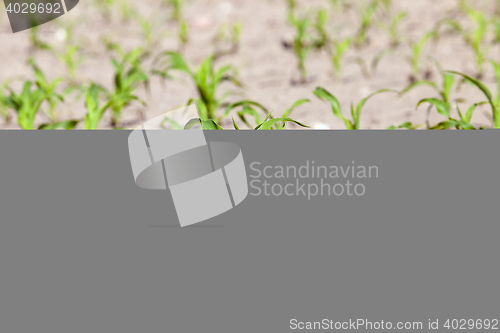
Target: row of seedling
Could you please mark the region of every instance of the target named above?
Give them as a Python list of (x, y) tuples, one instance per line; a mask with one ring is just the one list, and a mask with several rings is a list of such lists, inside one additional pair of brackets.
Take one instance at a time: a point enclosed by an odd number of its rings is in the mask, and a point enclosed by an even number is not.
[[(339, 79), (345, 66), (353, 63), (359, 65), (365, 78), (374, 75), (381, 60), (390, 55), (399, 57), (408, 63), (410, 70), (409, 81), (413, 82), (422, 78), (429, 78), (432, 74), (429, 69), (432, 58), (424, 54), (425, 46), (432, 41), (436, 47), (443, 36), (452, 34), (459, 35), (474, 57), (474, 68), (470, 74), (479, 79), (483, 78), (485, 66), (489, 59), (492, 48), (500, 45), (500, 19), (497, 13), (476, 9), (471, 1), (459, 0), (456, 13), (448, 14), (436, 23), (432, 29), (416, 37), (411, 38), (404, 35), (401, 25), (408, 16), (406, 12), (394, 12), (392, 2), (387, 0), (345, 1), (338, 0), (330, 1), (333, 5), (333, 10), (322, 8), (306, 11), (298, 9), (299, 0), (286, 0), (288, 8), (287, 21), (294, 31), (294, 39), (290, 41), (283, 41), (283, 46), (293, 52), (297, 60), (297, 66), (300, 79), (292, 82), (308, 83), (307, 58), (314, 50), (324, 50), (330, 59), (334, 78)], [(370, 45), (370, 31), (379, 36), (386, 35), (389, 44), (381, 51), (375, 52), (371, 64), (359, 56), (346, 56), (349, 50), (355, 51)], [(342, 29), (346, 25), (338, 23), (344, 11), (354, 11), (358, 20), (351, 32), (346, 35)], [(500, 60), (499, 56), (493, 56), (493, 60)]]
[[(21, 88), (14, 89), (16, 82), (7, 81), (0, 88), (0, 110), (6, 124), (13, 119), (12, 115), (16, 113), (18, 125), (24, 129), (53, 129), (58, 128), (71, 129), (79, 126), (89, 130), (101, 127), (121, 128), (130, 127), (122, 120), (124, 110), (134, 103), (145, 104), (137, 92), (141, 86), (148, 92), (151, 76), (158, 76), (164, 79), (171, 79), (173, 73), (178, 72), (188, 76), (196, 87), (197, 93), (188, 103), (196, 103), (200, 118), (189, 122), (187, 128), (198, 123), (204, 127), (231, 119), (234, 128), (239, 129), (237, 122), (251, 128), (262, 129), (284, 129), (289, 122), (299, 126), (307, 126), (289, 116), (296, 107), (308, 102), (308, 98), (299, 100), (279, 115), (255, 101), (247, 100), (228, 102), (229, 93), (221, 94), (220, 86), (226, 81), (237, 87), (241, 86), (232, 66), (216, 66), (215, 61), (224, 55), (237, 52), (241, 33), (241, 25), (236, 24), (218, 32), (217, 41), (230, 41), (230, 48), (216, 50), (198, 68), (188, 65), (181, 52), (162, 52), (155, 54), (158, 39), (151, 23), (132, 10), (125, 10), (129, 4), (124, 0), (108, 0), (97, 4), (105, 14), (111, 6), (120, 5), (123, 19), (138, 19), (143, 33), (144, 45), (129, 52), (123, 51), (115, 42), (105, 41), (107, 47), (114, 55), (111, 60), (114, 68), (113, 86), (110, 90), (93, 82), (79, 82), (77, 72), (85, 56), (74, 36), (74, 25), (64, 26), (64, 45), (62, 52), (40, 39), (36, 29), (31, 30), (30, 38), (33, 49), (53, 51), (68, 70), (68, 77), (49, 80), (33, 59), (29, 61), (35, 78), (22, 83)], [(481, 82), (487, 57), (489, 35), (494, 36), (493, 42), (500, 42), (500, 21), (474, 8), (464, 0), (459, 0), (459, 11), (469, 17), (475, 24), (474, 28), (465, 28), (456, 20), (447, 19), (440, 21), (432, 31), (426, 33), (415, 42), (410, 42), (411, 52), (403, 56), (411, 66), (410, 86), (398, 93), (403, 94), (421, 85), (431, 86), (438, 92), (437, 96), (422, 100), (417, 105), (428, 104), (428, 114), (433, 109), (446, 118), (444, 122), (434, 125), (427, 122), (421, 126), (405, 123), (390, 128), (474, 129), (471, 121), (473, 112), (482, 104), (489, 104), (492, 110), (491, 117), (494, 128), (500, 126), (500, 97), (494, 98), (486, 86)], [(386, 25), (378, 25), (389, 33), (390, 47), (375, 56), (370, 67), (360, 58), (353, 57), (349, 60), (359, 64), (366, 76), (373, 75), (379, 63), (385, 56), (399, 51), (399, 45), (405, 41), (398, 28), (406, 14), (402, 13), (393, 14), (391, 0), (374, 0), (362, 2), (330, 1), (333, 11), (350, 11), (353, 6), (361, 19), (354, 35), (336, 40), (330, 31), (331, 9), (321, 9), (312, 15), (299, 14), (296, 0), (287, 0), (288, 8), (287, 20), (296, 30), (294, 41), (284, 41), (283, 45), (295, 52), (301, 78), (299, 82), (307, 82), (306, 59), (313, 50), (325, 50), (331, 59), (335, 75), (339, 78), (344, 62), (344, 54), (351, 48), (361, 48), (369, 44), (369, 30), (377, 27), (376, 17), (386, 17)], [(431, 40), (438, 41), (441, 35), (457, 31), (476, 54), (477, 72), (470, 76), (440, 69), (443, 84), (440, 88), (422, 67), (423, 49)], [(317, 88), (314, 92), (315, 96), (330, 103), (334, 115), (343, 121), (347, 129), (360, 129), (360, 119), (364, 105), (371, 98), (388, 90), (377, 91), (351, 108), (349, 117), (344, 113), (336, 97), (323, 88)], [(486, 100), (474, 104), (464, 112), (459, 107), (460, 100), (450, 100), (451, 90), (458, 76), (462, 82), (476, 86), (485, 94)], [(58, 107), (69, 98), (82, 99), (88, 113), (81, 119), (59, 120), (57, 112)], [(172, 9), (172, 18), (179, 26), (181, 45), (187, 42), (187, 27), (183, 11), (183, 0), (171, 0), (166, 2)], [(500, 71), (496, 62), (492, 62), (498, 79)], [(144, 64), (148, 61), (152, 64), (147, 70)], [(104, 119), (108, 120), (109, 124), (103, 124)]]

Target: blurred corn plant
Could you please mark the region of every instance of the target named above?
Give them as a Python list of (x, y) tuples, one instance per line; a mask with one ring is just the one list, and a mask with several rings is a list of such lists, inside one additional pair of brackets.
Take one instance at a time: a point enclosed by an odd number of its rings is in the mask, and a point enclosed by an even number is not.
[(179, 23), (183, 20), (183, 14), (184, 0), (163, 0), (166, 2), (167, 6), (171, 8), (172, 12), (171, 16), (173, 20), (174, 20)]
[[(110, 99), (110, 95), (108, 91), (104, 88), (93, 83), (86, 89), (85, 96), (85, 106), (87, 110), (84, 121), (84, 129), (89, 130), (94, 130), (99, 128), (99, 125), (106, 111), (110, 109), (114, 102), (114, 100)], [(106, 100), (102, 106), (101, 104), (101, 100)]]
[(288, 0), (294, 5), (289, 5), (288, 20), (295, 30), (295, 34), (293, 42), (283, 41), (282, 43), (285, 49), (292, 49), (297, 60), (297, 66), (300, 76), (300, 83), (305, 83), (307, 80), (306, 59), (314, 49), (320, 49), (328, 44), (328, 35), (326, 31), (327, 16), (327, 12), (323, 10), (319, 10), (316, 14), (316, 20), (311, 19), (311, 15), (307, 13), (301, 17), (297, 17), (294, 12), (295, 6), (296, 6), (294, 1)]
[(7, 99), (7, 94), (6, 96), (7, 90), (8, 82), (3, 83), (5, 84), (0, 85), (0, 114), (3, 120), (6, 125), (10, 124), (11, 117), (9, 111)]
[[(226, 55), (229, 55), (237, 53), (239, 49), (241, 37), (242, 26), (241, 22), (232, 24), (222, 23), (219, 27), (215, 37), (214, 36), (213, 42), (216, 48), (213, 56), (214, 60)], [(229, 46), (225, 45), (229, 44)]]
[(401, 30), (400, 25), (405, 18), (407, 17), (407, 13), (402, 11), (391, 17), (389, 21), (385, 24), (383, 21), (379, 21), (379, 27), (387, 32), (389, 39), (389, 48), (395, 48), (400, 45), (403, 40), (403, 36), (401, 34)]
[(293, 50), (297, 59), (297, 67), (300, 74), (300, 78), (301, 82), (307, 82), (307, 72), (305, 64), (306, 60), (310, 53), (314, 49), (314, 45), (310, 41), (310, 35), (308, 34), (308, 30), (311, 25), (310, 17), (306, 16), (302, 18), (295, 18), (292, 22), (295, 29), (295, 35), (293, 43)]
[(177, 25), (177, 34), (179, 42), (179, 50), (183, 49), (187, 43), (189, 39), (189, 29), (188, 24), (184, 17), (184, 0), (164, 0), (164, 4), (171, 10), (171, 18)]
[(342, 70), (344, 54), (347, 52), (353, 41), (352, 37), (348, 37), (341, 40), (336, 40), (331, 43), (331, 47), (329, 51), (334, 71), (334, 75), (335, 79), (339, 79)]
[(21, 92), (16, 93), (12, 88), (8, 87), (10, 94), (4, 97), (4, 102), (6, 106), (14, 111), (17, 115), (18, 125), (23, 129), (35, 129), (35, 119), (42, 105), (46, 98), (45, 92), (41, 88), (37, 88), (31, 81), (26, 81), (23, 86)]
[(411, 41), (409, 44), (411, 51), (409, 54), (402, 54), (391, 49), (382, 51), (377, 54), (373, 60), (371, 66), (373, 74), (376, 72), (379, 64), (382, 59), (390, 55), (395, 55), (403, 59), (408, 63), (411, 68), (411, 74), (409, 77), (409, 81), (412, 83), (418, 80), (423, 76), (425, 79), (429, 79), (433, 73), (429, 70), (424, 71), (424, 63), (422, 60), (422, 54), (424, 50), (427, 43), (437, 36), (437, 30), (433, 30), (426, 33), (422, 36), (415, 42)]
[(143, 16), (136, 15), (137, 20), (141, 28), (143, 36), (145, 47), (144, 45), (145, 49), (147, 49), (152, 48), (154, 43), (153, 30), (153, 24), (150, 19), (142, 17)]
[(406, 122), (396, 126), (393, 125), (389, 127), (388, 126), (387, 130), (403, 130), (401, 129), (410, 130), (416, 130), (420, 128), (422, 126), (418, 125), (415, 125), (411, 122)]
[(118, 0), (118, 6), (121, 17), (123, 21), (127, 22), (131, 20), (134, 16), (136, 13), (136, 9), (130, 4), (130, 0)]
[(224, 101), (231, 92), (226, 93), (219, 97), (217, 93), (221, 84), (227, 81), (231, 82), (236, 85), (240, 85), (237, 79), (227, 73), (233, 68), (230, 64), (217, 69), (215, 69), (213, 56), (210, 56), (203, 61), (199, 68), (195, 69), (190, 68), (181, 54), (176, 52), (165, 52), (155, 59), (155, 68), (154, 73), (166, 78), (169, 77), (169, 72), (174, 71), (181, 72), (189, 75), (196, 87), (199, 96), (194, 101), (198, 110), (200, 118), (204, 120), (211, 119), (217, 119), (217, 112), (219, 108), (224, 107)]
[(355, 108), (353, 103), (351, 103), (351, 112), (352, 120), (344, 116), (340, 103), (337, 98), (325, 89), (319, 86), (313, 93), (320, 99), (329, 103), (332, 109), (334, 116), (338, 118), (344, 122), (346, 129), (351, 130), (360, 130), (360, 121), (362, 110), (367, 101), (373, 97), (379, 94), (387, 92), (397, 92), (393, 90), (385, 89), (379, 90), (371, 94), (367, 97), (362, 99)]
[[(264, 120), (257, 125), (253, 130), (283, 130), (286, 123), (294, 123), (305, 128), (310, 127), (295, 120), (288, 118), (271, 118), (269, 113), (264, 119)], [(207, 120), (204, 120), (200, 118), (194, 118), (189, 121), (184, 127), (185, 130), (191, 129), (195, 126), (199, 126), (203, 130), (223, 130), (223, 128), (215, 121), (211, 119)], [(233, 118), (233, 125), (235, 130), (241, 130), (236, 123)]]
[[(495, 76), (497, 83), (497, 95), (493, 97), (491, 90), (483, 83), (479, 80), (462, 73), (454, 71), (448, 71), (447, 73), (460, 76), (465, 80), (481, 91), (487, 99), (486, 103), (490, 105), (491, 109), (491, 118), (494, 128), (500, 128), (500, 66), (498, 63), (491, 61), (493, 67), (495, 72)], [(478, 105), (483, 104), (483, 102), (477, 103)]]
[(471, 29), (464, 28), (458, 21), (450, 19), (444, 20), (438, 24), (438, 28), (443, 25), (451, 27), (452, 29), (460, 34), (465, 42), (472, 50), (475, 56), (476, 74), (476, 78), (481, 79), (484, 74), (484, 66), (486, 61), (486, 57), (490, 48), (487, 38), (490, 22), (483, 12), (475, 9), (464, 1), (460, 1), (462, 10), (466, 13), (473, 25)]
[(72, 45), (65, 48), (62, 52), (57, 55), (60, 61), (64, 63), (67, 69), (69, 77), (70, 84), (76, 84), (78, 67), (79, 68), (83, 62), (85, 58), (81, 54), (81, 50), (80, 46), (76, 45)]
[(146, 104), (135, 95), (136, 89), (140, 86), (144, 86), (145, 90), (149, 92), (149, 75), (143, 68), (143, 49), (140, 47), (128, 52), (124, 52), (120, 49), (117, 50), (121, 59), (112, 58), (111, 60), (115, 70), (114, 81), (114, 89), (110, 94), (112, 116), (111, 123), (111, 127), (117, 127), (122, 116), (123, 109), (133, 101), (137, 101), (143, 104)]
[(40, 37), (39, 26), (32, 27), (34, 28), (29, 29), (29, 39), (31, 47), (34, 50), (52, 50), (52, 49), (51, 45), (43, 41)]
[[(236, 112), (240, 120), (249, 128), (254, 128), (267, 121), (271, 121), (275, 119), (287, 119), (283, 121), (272, 122), (274, 128), (275, 129), (285, 129), (286, 123), (289, 122), (299, 123), (290, 118), (291, 113), (298, 107), (306, 103), (311, 102), (307, 99), (300, 99), (293, 103), (293, 105), (285, 111), (280, 118), (272, 118), (272, 112), (267, 111), (269, 110), (258, 102), (248, 100), (240, 101), (231, 104), (227, 106), (223, 116), (218, 119), (218, 121), (228, 116), (232, 112)], [(235, 129), (239, 129), (236, 124), (233, 117), (233, 122)]]
[(286, 0), (287, 6), (287, 19), (289, 23), (293, 25), (293, 23), (295, 20), (295, 12), (297, 5), (297, 0)]
[(263, 118), (265, 118), (267, 114), (270, 114), (267, 108), (261, 104), (255, 101), (247, 100), (243, 100), (231, 104), (227, 106), (222, 116), (217, 119), (218, 123), (224, 118), (229, 117), (230, 113), (235, 112), (240, 120), (249, 128), (252, 128), (256, 125), (252, 125), (249, 119), (253, 119), (255, 124), (258, 124), (262, 122)]
[(217, 124), (216, 120), (209, 119), (193, 118), (186, 123), (184, 127), (184, 130), (188, 130), (198, 125), (199, 125), (202, 130), (223, 130), (223, 128)]
[(360, 25), (356, 34), (354, 38), (354, 42), (357, 47), (360, 48), (369, 44), (368, 33), (369, 29), (373, 26), (374, 20), (375, 15), (380, 4), (382, 0), (372, 0), (365, 6), (360, 6), (358, 10), (359, 15)]
[(52, 123), (56, 122), (57, 115), (56, 112), (56, 108), (59, 103), (64, 101), (64, 97), (56, 91), (59, 87), (62, 81), (62, 78), (56, 78), (51, 81), (48, 80), (43, 72), (36, 64), (33, 58), (28, 61), (34, 73), (36, 86), (44, 93), (44, 98), (48, 105), (48, 109), (47, 113)]
[[(414, 88), (423, 85), (431, 87), (438, 95), (438, 97), (426, 98), (423, 99), (418, 102), (416, 108), (427, 103), (428, 105), (426, 116), (426, 128), (432, 130), (441, 130), (453, 128), (463, 130), (468, 130), (475, 129), (471, 122), (473, 113), (479, 105), (486, 104), (483, 102), (474, 104), (469, 108), (465, 114), (460, 111), (459, 103), (464, 102), (462, 99), (451, 99), (451, 92), (456, 79), (453, 74), (445, 71), (438, 65), (439, 71), (442, 77), (442, 88), (438, 87), (438, 85), (431, 81), (424, 80), (415, 82), (400, 92), (400, 95), (405, 94)], [(446, 120), (436, 125), (432, 126), (429, 121), (429, 114), (433, 107), (440, 115), (446, 118)], [(455, 104), (459, 119), (452, 117), (451, 112)]]
[[(284, 117), (278, 118), (272, 118), (270, 117), (271, 113), (269, 113), (263, 121), (258, 124), (255, 128), (252, 129), (257, 130), (284, 130), (286, 125), (286, 123), (293, 123), (301, 127), (305, 128), (309, 128), (309, 126), (305, 125), (300, 122), (293, 119)], [(233, 123), (234, 129), (239, 130), (240, 130), (236, 123), (233, 118)]]
[(315, 47), (319, 49), (320, 48), (322, 48), (326, 46), (329, 40), (329, 34), (327, 30), (328, 14), (328, 13), (325, 9), (321, 9), (317, 11), (316, 15), (316, 19), (314, 24), (314, 28), (316, 32), (317, 38), (315, 42)]
[(189, 40), (189, 28), (188, 23), (184, 20), (182, 20), (178, 25), (178, 37), (180, 45), (179, 49), (180, 48), (182, 50), (188, 42)]
[[(458, 107), (458, 103), (465, 102), (461, 99), (452, 100), (451, 95), (452, 89), (455, 83), (455, 78), (453, 74), (444, 71), (441, 65), (437, 62), (435, 62), (442, 79), (442, 85), (440, 88), (434, 81), (424, 80), (420, 80), (412, 83), (400, 92), (399, 95), (401, 96), (420, 86), (426, 86), (435, 91), (438, 96), (439, 97), (425, 98), (419, 101), (417, 105), (417, 110), (420, 105), (428, 103), (428, 107), (426, 113), (426, 125), (427, 129), (438, 129), (431, 126), (429, 121), (430, 113), (434, 106), (439, 114), (447, 118), (447, 124), (450, 124), (456, 120), (451, 117), (451, 112), (453, 105), (457, 104), (457, 110), (461, 119), (458, 121), (462, 122), (457, 127), (470, 129), (471, 125), (465, 125), (466, 123), (470, 123), (470, 119), (462, 117), (462, 115)], [(475, 108), (471, 110), (470, 116), (472, 117), (472, 113)], [(437, 126), (441, 126), (445, 123), (442, 123)]]

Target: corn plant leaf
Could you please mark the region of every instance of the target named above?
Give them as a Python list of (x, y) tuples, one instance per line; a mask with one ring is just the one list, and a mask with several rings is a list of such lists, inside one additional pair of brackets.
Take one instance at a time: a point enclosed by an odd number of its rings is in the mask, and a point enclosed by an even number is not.
[(398, 126), (391, 126), (386, 129), (389, 130), (394, 130), (401, 129), (414, 130), (419, 128), (419, 126), (417, 125), (415, 125), (410, 122), (406, 122), (402, 124), (401, 124)]
[(426, 98), (418, 102), (417, 107), (417, 108), (421, 105), (425, 103), (429, 103), (435, 107), (439, 114), (440, 114), (448, 118), (450, 118), (450, 105), (438, 99), (434, 98)]
[(427, 80), (419, 80), (421, 81), (417, 81), (409, 85), (405, 88), (399, 92), (399, 95), (403, 95), (407, 93), (413, 89), (419, 86), (425, 85), (429, 86), (435, 90), (439, 92), (439, 88), (438, 87), (434, 82)]
[(165, 117), (163, 121), (162, 121), (160, 125), (161, 127), (166, 129), (166, 128), (165, 124), (168, 123), (171, 128), (171, 129), (178, 130), (182, 130), (183, 128), (178, 122), (173, 119), (172, 119), (169, 117)]
[(453, 120), (455, 119), (450, 119), (440, 123), (428, 129), (433, 130), (446, 130), (452, 128), (466, 130), (475, 130), (475, 128), (471, 125), (470, 124), (463, 121)]
[(254, 101), (248, 100), (242, 100), (244, 101), (239, 101), (230, 105), (226, 107), (224, 114), (224, 116), (226, 116), (233, 110), (241, 106), (250, 105), (256, 106), (266, 113), (266, 114), (269, 113), (267, 109), (261, 104)]
[(308, 103), (311, 101), (308, 99), (301, 99), (299, 100), (298, 100), (288, 109), (284, 112), (282, 117), (284, 118), (288, 118), (292, 111), (296, 108), (306, 103)]
[(335, 116), (343, 121), (348, 129), (353, 129), (354, 125), (351, 121), (344, 117), (342, 113), (340, 104), (336, 97), (334, 96), (326, 90), (324, 88), (318, 87), (313, 93), (320, 99), (328, 101), (331, 105), (332, 111)]
[(447, 102), (448, 102), (451, 91), (452, 88), (455, 81), (455, 77), (452, 74), (444, 72), (443, 75), (443, 90), (441, 93), (442, 96), (444, 101)]
[(353, 123), (354, 127), (353, 129), (359, 129), (360, 127), (360, 118), (362, 109), (368, 100), (377, 95), (382, 94), (380, 93), (391, 92), (398, 93), (397, 91), (389, 89), (382, 89), (377, 91), (362, 99), (358, 104), (355, 111), (353, 105), (351, 105), (351, 112), (353, 117), (354, 125)]
[(236, 123), (234, 119), (234, 118), (233, 116), (232, 121), (233, 125), (235, 129), (236, 130), (240, 130), (240, 129)]
[(252, 116), (257, 124), (261, 123), (262, 122), (259, 114), (255, 109), (248, 106), (244, 106), (242, 110), (237, 112), (238, 116), (241, 120), (246, 126), (251, 127), (250, 123), (249, 122), (246, 118), (246, 114)]
[(495, 75), (497, 82), (497, 90), (496, 105), (499, 105), (500, 107), (500, 65), (494, 61), (491, 61), (495, 74)]
[(70, 120), (68, 121), (58, 122), (50, 124), (43, 124), (37, 129), (44, 130), (53, 130), (60, 129), (69, 130), (74, 129), (77, 125), (79, 121), (77, 120)]
[(391, 92), (398, 93), (397, 91), (390, 89), (381, 89), (369, 95), (361, 100), (358, 104), (356, 109), (356, 113), (358, 116), (358, 118), (360, 114), (362, 109), (368, 100), (377, 95), (382, 94), (380, 93)]
[(254, 129), (259, 130), (268, 130), (272, 129), (272, 127), (281, 122), (289, 122), (294, 123), (300, 126), (305, 128), (309, 128), (309, 126), (303, 124), (295, 120), (288, 118), (275, 118), (266, 121), (261, 124)]
[(174, 52), (166, 52), (165, 54), (169, 59), (170, 60), (169, 64), (169, 68), (172, 69), (182, 71), (191, 75), (193, 75), (193, 74), (183, 57), (180, 53)]
[(468, 81), (481, 90), (487, 98), (489, 102), (493, 107), (494, 105), (493, 98), (491, 92), (487, 86), (485, 85), (480, 81), (474, 78), (462, 73), (454, 71), (447, 71), (447, 73), (450, 73), (458, 75), (462, 77), (466, 80)]
[(208, 119), (210, 120), (204, 120), (199, 118), (195, 118), (190, 120), (185, 124), (184, 130), (188, 130), (197, 125), (200, 125), (201, 129), (204, 130), (223, 130), (223, 128), (218, 125), (214, 120)]
[[(467, 123), (470, 123), (473, 113), (477, 107), (478, 106), (486, 104), (489, 104), (486, 102), (480, 102), (472, 105), (467, 111), (464, 117), (463, 118), (461, 117), (462, 120)], [(459, 112), (460, 114), (460, 111), (457, 104), (457, 109)]]

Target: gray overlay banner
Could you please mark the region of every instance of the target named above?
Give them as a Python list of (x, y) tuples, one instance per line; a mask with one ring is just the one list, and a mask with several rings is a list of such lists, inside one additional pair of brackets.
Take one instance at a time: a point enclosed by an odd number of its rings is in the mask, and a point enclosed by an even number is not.
[[(193, 226), (181, 228), (170, 192), (143, 189), (135, 184), (128, 151), (129, 131), (83, 132), (36, 132), (0, 131), (0, 333), (274, 333), (291, 332), (290, 320), (320, 321), (326, 318), (341, 322), (362, 318), (373, 321), (423, 322), (425, 332), (428, 320), (500, 318), (499, 258), (500, 131), (451, 132), (215, 131), (206, 133), (207, 142), (231, 142), (241, 147), (249, 182), (257, 179), (244, 202), (223, 214)], [(309, 198), (296, 191), (297, 179), (257, 177), (259, 172), (277, 170), (276, 166), (303, 166), (314, 162), (314, 166), (376, 166), (376, 176), (365, 178), (347, 172), (345, 178), (329, 182), (362, 184), (363, 195), (317, 195)], [(293, 184), (288, 188), (294, 196), (253, 195), (266, 179), (272, 184)], [(300, 184), (321, 184), (318, 179), (300, 178)]]

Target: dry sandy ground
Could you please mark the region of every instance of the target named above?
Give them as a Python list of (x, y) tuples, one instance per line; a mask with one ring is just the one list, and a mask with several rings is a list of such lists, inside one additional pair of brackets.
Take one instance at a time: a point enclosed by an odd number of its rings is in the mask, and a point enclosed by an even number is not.
[[(355, 65), (346, 66), (339, 80), (334, 80), (330, 58), (323, 52), (313, 52), (307, 60), (307, 68), (311, 81), (305, 84), (291, 84), (298, 75), (294, 54), (282, 47), (282, 41), (292, 39), (294, 34), (286, 19), (286, 5), (284, 0), (187, 0), (185, 15), (190, 27), (190, 41), (183, 52), (192, 65), (197, 65), (215, 50), (213, 40), (221, 23), (242, 22), (243, 28), (239, 53), (218, 59), (217, 66), (233, 64), (244, 87), (236, 89), (229, 84), (224, 85), (220, 94), (225, 90), (236, 90), (233, 100), (248, 99), (258, 101), (279, 115), (297, 99), (308, 98), (311, 102), (300, 107), (291, 116), (316, 128), (342, 128), (342, 123), (332, 115), (329, 106), (317, 99), (311, 92), (320, 85), (337, 95), (347, 114), (351, 101), (356, 102), (373, 91), (384, 88), (400, 90), (407, 86), (411, 68), (401, 57), (393, 56), (383, 59), (376, 74), (368, 80)], [(42, 26), (41, 38), (56, 47), (63, 43), (57, 30), (72, 23), (76, 25), (76, 41), (81, 45), (86, 58), (79, 70), (78, 80), (82, 82), (94, 81), (111, 88), (113, 80), (113, 71), (109, 55), (100, 40), (104, 35), (129, 49), (143, 42), (141, 30), (136, 22), (123, 22), (116, 13), (107, 18), (96, 11), (90, 0), (82, 0), (77, 8), (54, 23)], [(25, 61), (34, 56), (50, 78), (65, 74), (65, 68), (50, 51), (31, 51), (27, 33), (12, 34), (4, 11), (0, 16), (0, 83), (11, 77), (30, 78), (31, 72)], [(381, 129), (409, 121), (423, 125), (425, 119), (424, 107), (415, 112), (415, 105), (422, 98), (437, 95), (430, 88), (422, 87), (400, 98), (392, 94), (380, 95), (368, 102), (362, 116), (361, 127), (365, 129)], [(452, 16), (465, 21), (465, 16), (456, 14), (457, 0), (394, 0), (393, 13), (404, 10), (408, 15), (401, 25), (400, 34), (410, 40), (415, 40), (434, 27), (437, 21)], [(134, 104), (126, 110), (125, 119), (131, 127), (141, 111), (149, 118), (184, 105), (189, 99), (196, 96), (196, 91), (191, 81), (184, 74), (177, 75), (162, 86), (157, 78), (152, 80), (152, 94), (149, 98), (141, 89), (140, 94), (147, 102), (147, 108)], [(450, 35), (442, 38), (437, 45), (429, 44), (424, 53), (439, 61), (446, 68), (474, 74), (474, 58), (472, 52), (458, 35)], [(154, 53), (178, 49), (175, 23), (170, 20), (170, 11), (157, 0), (142, 0), (132, 5), (153, 23), (158, 43)], [(366, 49), (349, 51), (347, 57), (360, 56), (369, 64), (379, 51), (389, 48), (387, 33), (375, 26), (370, 32), (370, 45)], [(357, 17), (353, 10), (342, 13), (331, 13), (332, 36), (345, 35), (355, 32)], [(75, 102), (68, 101), (58, 108), (59, 118), (80, 118), (84, 115), (83, 100)], [(468, 101), (463, 107), (485, 99), (473, 87), (465, 86), (453, 93), (455, 98), (464, 98)], [(301, 6), (303, 13), (319, 7), (329, 8), (329, 1), (303, 1)], [(485, 106), (472, 118), (475, 124), (492, 125)], [(398, 48), (398, 53), (407, 54), (411, 51), (407, 42)], [(485, 82), (494, 87), (493, 74), (488, 69)], [(500, 51), (493, 47), (489, 55), (498, 61)], [(434, 78), (440, 85), (438, 72), (429, 64)], [(435, 122), (441, 119), (434, 111), (430, 121)]]

